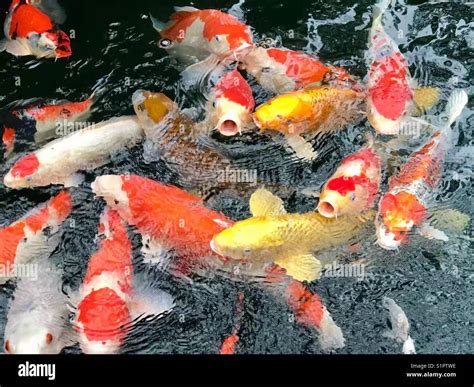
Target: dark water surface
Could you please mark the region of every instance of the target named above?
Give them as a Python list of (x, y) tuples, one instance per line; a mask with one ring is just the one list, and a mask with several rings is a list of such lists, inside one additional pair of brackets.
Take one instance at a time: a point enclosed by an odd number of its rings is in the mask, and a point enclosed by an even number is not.
[[(362, 240), (362, 249), (354, 253), (345, 251), (334, 253), (344, 262), (366, 259), (371, 263), (370, 276), (361, 281), (351, 278), (323, 278), (309, 287), (321, 297), (345, 336), (346, 346), (339, 353), (400, 353), (401, 345), (381, 335), (388, 328), (387, 313), (381, 302), (383, 295), (393, 298), (407, 313), (418, 353), (472, 353), (473, 296), (472, 225), (462, 233), (451, 234), (447, 243), (426, 240), (417, 236), (400, 252), (388, 252), (374, 245), (375, 237), (372, 229)], [(73, 29), (77, 37), (72, 40), (73, 56), (65, 60), (39, 60), (0, 53), (0, 106), (19, 100), (40, 97), (54, 99), (80, 100), (86, 98), (98, 82), (108, 76), (107, 91), (98, 103), (92, 119), (97, 122), (113, 117), (132, 113), (131, 96), (137, 88), (161, 91), (181, 102), (184, 107), (193, 107), (201, 97), (195, 91), (188, 94), (178, 88), (179, 71), (156, 45), (157, 36), (148, 17), (149, 13), (162, 20), (167, 20), (174, 6), (191, 5), (186, 1), (161, 1), (61, 0), (68, 17), (62, 28), (67, 32)], [(139, 237), (134, 235), (136, 270), (159, 288), (169, 291), (176, 298), (177, 306), (171, 314), (153, 323), (139, 323), (122, 348), (126, 353), (217, 353), (223, 338), (231, 332), (234, 322), (235, 301), (240, 290), (246, 293), (238, 353), (321, 353), (316, 332), (292, 322), (287, 304), (263, 288), (222, 278), (196, 278), (192, 285), (145, 266), (139, 254)], [(363, 78), (366, 73), (364, 57), (374, 1), (292, 1), (246, 0), (241, 6), (234, 8), (254, 30), (256, 41), (269, 37), (278, 45), (315, 54), (324, 62), (346, 67), (350, 73)], [(434, 85), (445, 89), (444, 99), (434, 111), (441, 112), (450, 89), (460, 87), (473, 94), (474, 14), (472, 4), (457, 2), (399, 1), (385, 19), (386, 30), (399, 44), (410, 65), (411, 74), (422, 84)], [(72, 190), (75, 205), (73, 213), (74, 227), (67, 227), (63, 238), (53, 257), (64, 270), (64, 282), (75, 290), (80, 286), (88, 258), (97, 249), (94, 242), (99, 216), (105, 204), (92, 196), (89, 183)], [(456, 127), (460, 134), (456, 147), (449, 153), (440, 189), (433, 194), (433, 205), (457, 209), (472, 216), (473, 148), (474, 115), (471, 102), (463, 113)], [(321, 186), (344, 156), (357, 150), (363, 142), (368, 123), (364, 122), (358, 126), (321, 140), (322, 157), (312, 165), (292, 166), (291, 176), (281, 167), (283, 183), (303, 186), (312, 185)], [(87, 175), (87, 182), (91, 182), (96, 175), (131, 172), (173, 184), (176, 178), (159, 163), (146, 165), (143, 161), (141, 147), (137, 147), (114, 158), (113, 162)], [(15, 191), (0, 185), (0, 225), (7, 225), (58, 191), (58, 187)], [(213, 206), (235, 220), (249, 217), (247, 201), (222, 197)], [(237, 140), (230, 143), (242, 154), (252, 152), (255, 165), (267, 162), (259, 143), (244, 144)], [(290, 197), (286, 204), (289, 212), (313, 210), (316, 201), (299, 194)], [(0, 333), (5, 325), (8, 300), (14, 292), (13, 284), (0, 287)], [(235, 1), (199, 1), (192, 2), (195, 7), (227, 10), (235, 5)], [(269, 96), (256, 86), (256, 104), (264, 102)], [(2, 177), (11, 164), (10, 160), (0, 171)], [(21, 77), (21, 86), (15, 86), (15, 77)], [(78, 347), (70, 347), (66, 352), (79, 352)]]

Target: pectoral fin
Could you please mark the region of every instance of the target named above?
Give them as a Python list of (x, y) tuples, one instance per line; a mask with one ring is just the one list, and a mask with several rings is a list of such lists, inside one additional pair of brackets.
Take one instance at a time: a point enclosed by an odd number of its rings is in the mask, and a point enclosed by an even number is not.
[(437, 103), (439, 98), (439, 89), (434, 87), (422, 87), (414, 90), (413, 100), (415, 105), (411, 113), (413, 115), (423, 115), (426, 111)]
[(83, 174), (77, 173), (75, 173), (65, 178), (64, 179), (60, 184), (62, 184), (66, 187), (68, 188), (71, 187), (75, 187), (79, 186), (83, 182), (85, 178)]
[(137, 289), (134, 294), (134, 299), (131, 305), (131, 314), (133, 319), (137, 318), (156, 317), (160, 316), (167, 312), (172, 310), (174, 306), (174, 299), (170, 294), (158, 289)]
[(449, 241), (448, 237), (444, 232), (433, 227), (429, 224), (425, 223), (420, 226), (419, 230), (418, 230), (420, 235), (428, 239), (432, 239), (439, 240), (445, 242)]
[(6, 51), (15, 56), (25, 56), (32, 55), (29, 49), (24, 45), (23, 44), (16, 40), (11, 40), (5, 39), (1, 41), (0, 42), (0, 52), (5, 51)]
[(275, 261), (277, 265), (285, 269), (287, 274), (288, 275), (299, 281), (306, 281), (310, 282), (320, 278), (322, 266), (320, 261), (312, 255), (308, 254), (306, 255), (302, 255), (289, 257)]
[(153, 27), (156, 31), (160, 32), (166, 28), (166, 23), (162, 22), (150, 14), (149, 13), (150, 19), (152, 22)]
[(286, 211), (282, 199), (273, 194), (265, 189), (261, 188), (254, 192), (251, 197), (249, 203), (251, 212), (253, 216), (272, 216), (286, 214)]
[(305, 160), (311, 161), (317, 158), (318, 154), (313, 148), (311, 144), (302, 137), (297, 135), (286, 135), (287, 144), (295, 153), (298, 158)]
[(205, 79), (211, 79), (217, 80), (225, 71), (226, 66), (222, 61), (220, 57), (216, 55), (211, 55), (203, 60), (187, 67), (181, 74), (183, 84), (186, 89), (188, 89), (196, 85), (204, 84), (203, 83)]

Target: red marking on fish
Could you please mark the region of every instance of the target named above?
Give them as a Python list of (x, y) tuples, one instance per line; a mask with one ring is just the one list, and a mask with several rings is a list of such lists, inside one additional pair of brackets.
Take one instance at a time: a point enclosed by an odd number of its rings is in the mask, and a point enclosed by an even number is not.
[(227, 355), (233, 354), (235, 353), (236, 345), (239, 340), (239, 338), (237, 334), (233, 334), (225, 339), (222, 345), (220, 350), (220, 354)]
[(371, 82), (372, 86), (368, 90), (373, 105), (376, 109), (378, 113), (388, 119), (397, 120), (406, 112), (407, 104), (411, 102), (413, 98), (413, 93), (408, 81), (408, 75), (407, 64), (400, 52), (395, 52), (394, 54), (384, 57), (378, 62), (371, 65), (370, 74), (381, 74)]
[(54, 26), (49, 16), (44, 13), (37, 8), (29, 4), (18, 1), (14, 1), (9, 9), (13, 11), (11, 15), (11, 22), (9, 28), (9, 38), (27, 38), (31, 32), (36, 32), (40, 34), (44, 32), (52, 30)]
[(14, 164), (11, 170), (11, 175), (16, 178), (23, 178), (31, 175), (37, 171), (40, 165), (38, 158), (35, 154), (31, 154), (24, 157)]
[(7, 154), (12, 152), (14, 145), (15, 133), (15, 129), (4, 126), (4, 132), (3, 130), (2, 140), (5, 146)]
[(310, 84), (321, 82), (326, 74), (330, 71), (330, 68), (326, 66), (315, 58), (300, 52), (289, 50), (274, 48), (267, 49), (267, 54), (273, 59), (279, 63), (284, 65), (286, 69), (286, 75), (295, 80), (298, 88), (302, 88)]
[(321, 321), (323, 317), (324, 309), (320, 297), (316, 294), (311, 293), (301, 282), (292, 280), (288, 285), (286, 290), (287, 294), (287, 300), (288, 304), (294, 312), (296, 321), (302, 324), (319, 329), (321, 325)]
[(237, 70), (234, 70), (225, 74), (218, 83), (215, 88), (216, 97), (219, 98), (223, 97), (244, 107), (251, 112), (255, 109), (255, 103), (252, 90), (248, 83)]

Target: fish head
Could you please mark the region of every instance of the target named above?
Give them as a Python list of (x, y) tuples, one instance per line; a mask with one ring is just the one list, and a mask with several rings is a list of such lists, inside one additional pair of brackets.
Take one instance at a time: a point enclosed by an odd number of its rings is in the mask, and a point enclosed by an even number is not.
[(272, 261), (276, 258), (276, 254), (282, 246), (284, 242), (280, 234), (280, 226), (278, 222), (273, 222), (270, 218), (262, 217), (255, 217), (242, 221), (238, 222), (214, 236), (211, 242), (211, 247), (213, 251), (220, 255), (232, 258), (237, 260), (260, 261)]
[(216, 98), (212, 104), (211, 114), (217, 118), (217, 123), (216, 127), (219, 132), (226, 136), (233, 136), (241, 132), (244, 128), (248, 127), (251, 121), (251, 113), (254, 110), (255, 104), (251, 88), (247, 82), (240, 74), (237, 69), (224, 75), (216, 86), (214, 91)]
[(201, 20), (204, 22), (203, 31), (203, 35), (209, 42), (211, 52), (218, 53), (227, 53), (240, 51), (252, 46), (253, 42), (252, 36), (249, 27), (247, 26), (235, 17), (226, 13), (214, 10), (202, 12)]
[(161, 123), (169, 113), (177, 109), (177, 105), (172, 100), (162, 93), (155, 93), (143, 90), (137, 90), (132, 97), (132, 102), (136, 114), (140, 122), (145, 129), (150, 129)]
[(129, 199), (127, 193), (123, 188), (123, 179), (128, 179), (127, 175), (122, 176), (116, 175), (106, 175), (97, 177), (91, 185), (91, 187), (95, 195), (102, 197), (110, 208), (114, 209), (122, 216), (126, 218), (130, 217)]
[(379, 211), (376, 222), (377, 226), (376, 231), (378, 244), (385, 249), (394, 250), (398, 249), (402, 244), (406, 242), (414, 227), (420, 225), (426, 218), (426, 209), (413, 194), (403, 191), (394, 194), (390, 193), (385, 194), (382, 198), (379, 205)]
[(16, 321), (13, 327), (6, 328), (4, 347), (5, 353), (12, 354), (56, 354), (60, 352), (64, 345), (62, 338), (62, 327), (52, 328), (43, 322), (45, 320), (40, 318), (34, 313), (28, 313), (21, 317), (21, 321)]
[(336, 177), (329, 180), (326, 185), (320, 196), (320, 199), (318, 205), (318, 210), (320, 214), (327, 218), (331, 218), (346, 214), (348, 209), (356, 199), (356, 186), (354, 177), (350, 176), (339, 176), (341, 177)]
[(38, 57), (53, 58), (63, 58), (71, 56), (72, 53), (70, 40), (67, 34), (60, 30), (51, 30), (41, 33), (42, 34), (34, 33), (30, 34), (28, 38), (30, 44), (34, 45), (35, 49), (33, 50)]
[(127, 304), (115, 291), (107, 287), (92, 290), (78, 305), (78, 314), (76, 324), (80, 333), (79, 338), (80, 346), (84, 353), (105, 354), (112, 354), (118, 352), (123, 342), (127, 327), (131, 321), (131, 319)]
[(36, 155), (33, 153), (22, 158), (16, 162), (9, 172), (5, 175), (4, 179), (4, 183), (7, 187), (12, 188), (18, 188), (29, 187), (33, 185), (36, 177), (40, 171), (40, 163)]
[(262, 130), (268, 129), (281, 130), (291, 125), (292, 121), (297, 121), (312, 111), (311, 105), (300, 99), (297, 94), (291, 93), (287, 93), (276, 97), (258, 107), (253, 115), (254, 123)]

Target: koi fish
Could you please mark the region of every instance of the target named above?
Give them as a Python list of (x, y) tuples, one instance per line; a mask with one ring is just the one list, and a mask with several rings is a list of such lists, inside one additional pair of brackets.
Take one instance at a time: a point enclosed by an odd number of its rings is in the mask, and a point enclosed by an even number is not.
[(389, 315), (392, 329), (389, 331), (384, 332), (384, 336), (395, 340), (403, 344), (403, 348), (402, 350), (404, 354), (416, 354), (416, 352), (413, 339), (409, 335), (409, 331), (410, 327), (408, 319), (405, 313), (399, 305), (398, 306), (392, 298), (384, 297), (382, 301), (382, 305), (389, 311)]
[(59, 101), (54, 103), (38, 103), (34, 102), (23, 107), (14, 108), (11, 112), (8, 112), (3, 125), (4, 129), (2, 138), (5, 150), (5, 156), (8, 157), (13, 151), (15, 147), (15, 142), (24, 140), (29, 141), (42, 142), (51, 138), (65, 135), (73, 131), (70, 127), (73, 123), (87, 120), (91, 114), (91, 108), (93, 104), (92, 97), (80, 102)]
[(345, 85), (351, 81), (350, 75), (343, 69), (325, 65), (312, 56), (296, 51), (279, 48), (272, 48), (254, 47), (243, 57), (241, 67), (254, 77), (262, 87), (276, 94), (284, 93), (294, 91), (312, 86), (318, 86), (324, 83)]
[(13, 0), (10, 6), (8, 15), (5, 21), (4, 28), (6, 39), (0, 42), (0, 51), (4, 50), (16, 56), (26, 56), (31, 55), (40, 58), (60, 58), (69, 57), (72, 53), (70, 40), (68, 35), (56, 27), (50, 17), (38, 8), (33, 5), (27, 0)]
[(310, 328), (314, 328), (319, 333), (319, 342), (323, 351), (331, 351), (345, 347), (345, 340), (341, 329), (337, 326), (329, 312), (323, 304), (319, 295), (313, 293), (300, 282), (292, 280), (288, 284), (286, 288), (286, 295), (287, 301), (295, 316), (295, 321)]
[(161, 37), (158, 46), (164, 49), (169, 53), (177, 56), (183, 59), (193, 57), (199, 60), (205, 59), (211, 55), (228, 55), (239, 51), (251, 46), (253, 44), (252, 35), (249, 27), (231, 15), (217, 10), (211, 9), (200, 10), (193, 7), (175, 7), (176, 12), (172, 15), (168, 24), (165, 24), (157, 20), (152, 17), (153, 26), (159, 33)]
[(294, 150), (299, 158), (311, 160), (317, 156), (312, 147), (300, 134), (307, 134), (314, 135), (332, 130), (339, 130), (350, 124), (362, 118), (361, 104), (364, 100), (364, 94), (351, 89), (325, 86), (320, 86), (283, 94), (276, 97), (259, 106), (253, 115), (255, 123), (260, 130), (275, 130), (285, 135), (289, 146)]
[(342, 160), (339, 166), (324, 186), (320, 195), (320, 199), (318, 205), (318, 212), (322, 215), (329, 218), (336, 217), (343, 215), (357, 215), (373, 207), (379, 188), (381, 176), (381, 160), (371, 148), (367, 148), (348, 156)]
[(54, 250), (59, 242), (59, 238), (57, 234), (60, 226), (69, 215), (72, 208), (71, 196), (64, 190), (46, 203), (39, 206), (28, 213), (25, 216), (6, 227), (0, 228), (0, 263), (3, 269), (0, 278), (0, 283), (5, 282), (10, 278), (18, 276), (14, 265), (26, 264), (34, 258), (38, 259), (41, 257), (47, 258)]
[(148, 260), (163, 261), (169, 252), (173, 251), (180, 260), (178, 264), (184, 267), (198, 264), (209, 257), (220, 261), (224, 260), (212, 251), (209, 245), (212, 237), (233, 223), (221, 213), (204, 207), (202, 199), (173, 186), (164, 184), (135, 175), (109, 175), (97, 177), (91, 186), (95, 195), (102, 197), (111, 208), (115, 210), (131, 225), (135, 226), (142, 236), (144, 242), (142, 251)]
[(367, 64), (369, 68), (367, 111), (369, 122), (381, 134), (394, 135), (400, 133), (400, 127), (406, 122), (411, 120), (413, 115), (423, 112), (435, 104), (438, 100), (438, 90), (432, 87), (418, 88), (415, 81), (411, 78), (407, 62), (397, 45), (385, 31), (382, 25), (383, 15), (392, 0), (381, 0), (375, 7), (373, 24), (369, 36), (369, 49), (366, 55)]
[(211, 127), (215, 127), (220, 133), (226, 136), (234, 136), (250, 126), (253, 121), (251, 115), (255, 107), (255, 103), (251, 88), (247, 82), (236, 69), (225, 74), (219, 81), (215, 87), (212, 94), (211, 103), (207, 110), (209, 112), (207, 121)]
[(62, 280), (59, 271), (50, 264), (46, 259), (34, 257), (30, 264), (36, 267), (35, 276), (25, 276), (20, 279), (14, 293), (14, 297), (9, 308), (5, 330), (4, 348), (6, 353), (11, 354), (58, 354), (66, 346), (72, 343), (68, 334), (68, 318), (69, 310), (67, 306), (67, 297), (62, 290)]
[(130, 117), (115, 118), (94, 125), (82, 130), (72, 133), (65, 137), (52, 141), (36, 151), (25, 156), (16, 162), (4, 178), (4, 184), (8, 187), (18, 189), (45, 186), (52, 184), (60, 184), (66, 186), (77, 186), (82, 182), (83, 176), (78, 174), (78, 170), (91, 170), (107, 163), (113, 153), (128, 147), (132, 147), (142, 139), (143, 132), (139, 123), (135, 117)]
[[(300, 214), (287, 214), (282, 200), (264, 189), (259, 189), (252, 196), (250, 200), (250, 210), (253, 217), (236, 223), (212, 237), (211, 246), (212, 250), (218, 254), (236, 260), (260, 263), (273, 263), (286, 270), (287, 275), (299, 281), (312, 281), (319, 278), (322, 264), (312, 253), (346, 243), (361, 233), (365, 227), (366, 222), (363, 218), (347, 217), (340, 217), (336, 219), (328, 219), (315, 212)], [(366, 218), (370, 218), (370, 214), (365, 214)]]
[(420, 227), (419, 232), (430, 239), (439, 239), (447, 242), (448, 238), (443, 232), (431, 227), (426, 221), (428, 217), (428, 206), (432, 193), (437, 187), (442, 176), (443, 162), (447, 151), (452, 144), (452, 135), (450, 127), (454, 123), (461, 113), (468, 100), (466, 92), (462, 90), (456, 90), (451, 94), (446, 107), (447, 120), (439, 130), (435, 132), (431, 140), (411, 155), (406, 163), (396, 176), (392, 176), (389, 180), (389, 189), (380, 200), (379, 211), (376, 219), (378, 244), (385, 249), (394, 250), (398, 249), (400, 245), (407, 242), (409, 235), (415, 227)]
[[(81, 348), (85, 353), (114, 353), (118, 352), (125, 339), (133, 320), (138, 317), (154, 315), (159, 316), (173, 308), (174, 304), (173, 298), (165, 292), (153, 290), (153, 294), (139, 294), (133, 280), (132, 253), (131, 243), (128, 237), (126, 228), (119, 215), (114, 211), (106, 209), (101, 218), (99, 229), (100, 242), (98, 251), (90, 257), (85, 277), (80, 292), (75, 327), (79, 334), (79, 340)], [(144, 296), (153, 298), (148, 301)]]

